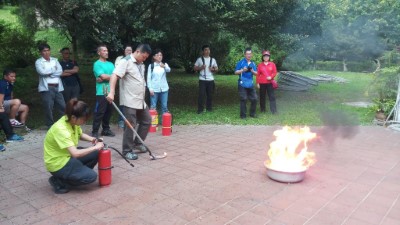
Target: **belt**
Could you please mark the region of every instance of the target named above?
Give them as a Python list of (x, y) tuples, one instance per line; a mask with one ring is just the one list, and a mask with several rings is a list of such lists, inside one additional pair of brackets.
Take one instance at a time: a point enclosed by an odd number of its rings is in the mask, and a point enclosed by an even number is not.
[(58, 87), (58, 84), (49, 83), (48, 86)]

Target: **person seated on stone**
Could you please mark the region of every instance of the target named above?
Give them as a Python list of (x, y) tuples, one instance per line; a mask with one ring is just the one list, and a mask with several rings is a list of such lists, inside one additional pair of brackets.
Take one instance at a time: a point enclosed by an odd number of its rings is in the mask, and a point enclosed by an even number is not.
[[(98, 151), (104, 147), (103, 142), (99, 142), (98, 139), (82, 132), (81, 125), (85, 124), (91, 114), (88, 104), (75, 98), (69, 101), (66, 107), (65, 115), (52, 125), (45, 136), (44, 145), (44, 160), (47, 170), (53, 175), (48, 179), (55, 193), (59, 194), (68, 193), (70, 186), (77, 186), (92, 183), (97, 179), (97, 174), (93, 169), (98, 161)], [(79, 140), (90, 142), (93, 145), (87, 148), (79, 149), (77, 147)]]
[[(0, 124), (1, 128), (4, 132), (6, 136), (6, 142), (8, 143), (12, 142), (23, 141), (24, 139), (24, 138), (14, 133), (7, 114), (4, 111), (4, 107), (1, 106), (0, 109)], [(0, 152), (7, 150), (3, 144), (0, 144)]]
[[(26, 122), (29, 111), (29, 107), (26, 105), (21, 103), (20, 99), (13, 98), (13, 90), (14, 84), (16, 80), (16, 72), (10, 69), (5, 69), (3, 72), (3, 78), (0, 82), (0, 102), (3, 103), (3, 106), (6, 113), (9, 114), (9, 118), (10, 122), (13, 127), (22, 127), (26, 126)], [(20, 121), (15, 118), (19, 115)]]

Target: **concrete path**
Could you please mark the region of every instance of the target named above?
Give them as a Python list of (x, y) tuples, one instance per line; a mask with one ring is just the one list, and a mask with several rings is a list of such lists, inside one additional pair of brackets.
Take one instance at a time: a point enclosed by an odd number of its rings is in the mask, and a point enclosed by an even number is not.
[[(7, 151), (0, 153), (0, 224), (163, 224), (204, 224), (208, 225), (219, 224), (245, 225), (266, 224), (270, 225), (285, 224), (307, 224), (320, 225), (337, 224), (400, 225), (400, 133), (381, 127), (359, 127), (357, 132), (337, 129), (332, 132), (320, 127), (312, 127), (312, 131), (320, 135), (318, 139), (309, 145), (309, 149), (316, 153), (317, 163), (307, 171), (305, 179), (301, 183), (289, 184), (276, 182), (268, 178), (263, 163), (267, 158), (268, 145), (274, 140), (272, 133), (281, 127), (249, 126), (230, 126), (175, 126), (171, 137), (162, 137), (160, 131), (150, 134), (146, 142), (150, 149), (156, 154), (168, 153), (168, 157), (162, 160), (150, 161), (147, 154), (141, 154), (139, 160), (133, 161), (135, 168), (130, 167), (116, 152), (112, 153), (113, 172), (112, 183), (109, 187), (99, 187), (97, 182), (61, 195), (54, 194), (48, 182), (50, 174), (45, 170), (42, 158), (43, 154), (42, 148), (45, 131), (34, 131), (25, 136), (25, 142), (7, 144)], [(104, 138), (107, 143), (117, 148), (121, 147), (122, 131), (118, 130), (115, 138)]]

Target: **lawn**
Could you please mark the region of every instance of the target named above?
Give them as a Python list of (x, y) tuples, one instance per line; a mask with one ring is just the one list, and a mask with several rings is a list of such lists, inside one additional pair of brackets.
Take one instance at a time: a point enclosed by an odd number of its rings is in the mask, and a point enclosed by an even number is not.
[[(370, 125), (374, 115), (367, 109), (343, 105), (344, 102), (369, 101), (369, 97), (365, 94), (372, 79), (371, 75), (363, 73), (347, 73), (320, 71), (302, 71), (302, 75), (313, 76), (319, 73), (329, 74), (348, 79), (348, 83), (343, 84), (335, 83), (322, 83), (306, 92), (295, 92), (276, 90), (277, 105), (279, 114), (275, 115), (268, 113), (261, 114), (257, 103), (258, 118), (239, 119), (239, 99), (237, 89), (237, 75), (217, 75), (213, 106), (214, 112), (197, 115), (197, 100), (198, 80), (197, 75), (185, 73), (174, 69), (168, 79), (170, 87), (169, 108), (174, 117), (173, 124), (221, 124), (244, 125), (322, 125), (321, 116), (328, 111), (330, 115), (337, 115), (341, 117), (346, 117), (347, 123), (366, 125)], [(36, 74), (32, 67), (18, 70), (18, 79), (16, 83), (16, 95), (31, 106), (29, 125), (35, 128), (42, 126), (43, 122), (43, 117), (41, 113), (41, 103), (37, 89)], [(81, 99), (89, 103), (93, 108), (95, 88), (91, 65), (81, 65), (80, 75), (85, 89)], [(113, 121), (118, 120), (116, 111), (113, 117)], [(18, 88), (19, 82), (24, 83), (23, 88)]]

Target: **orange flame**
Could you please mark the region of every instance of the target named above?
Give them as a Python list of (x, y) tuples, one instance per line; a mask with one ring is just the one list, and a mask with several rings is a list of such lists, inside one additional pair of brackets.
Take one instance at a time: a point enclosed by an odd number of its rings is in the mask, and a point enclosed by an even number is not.
[(276, 140), (270, 144), (270, 148), (268, 152), (269, 160), (265, 161), (265, 166), (270, 169), (278, 171), (289, 172), (299, 172), (307, 170), (307, 168), (315, 163), (315, 153), (307, 151), (307, 141), (311, 140), (316, 137), (316, 133), (311, 133), (309, 127), (298, 128), (291, 128), (286, 126), (282, 129), (274, 131), (274, 136), (276, 136)]

